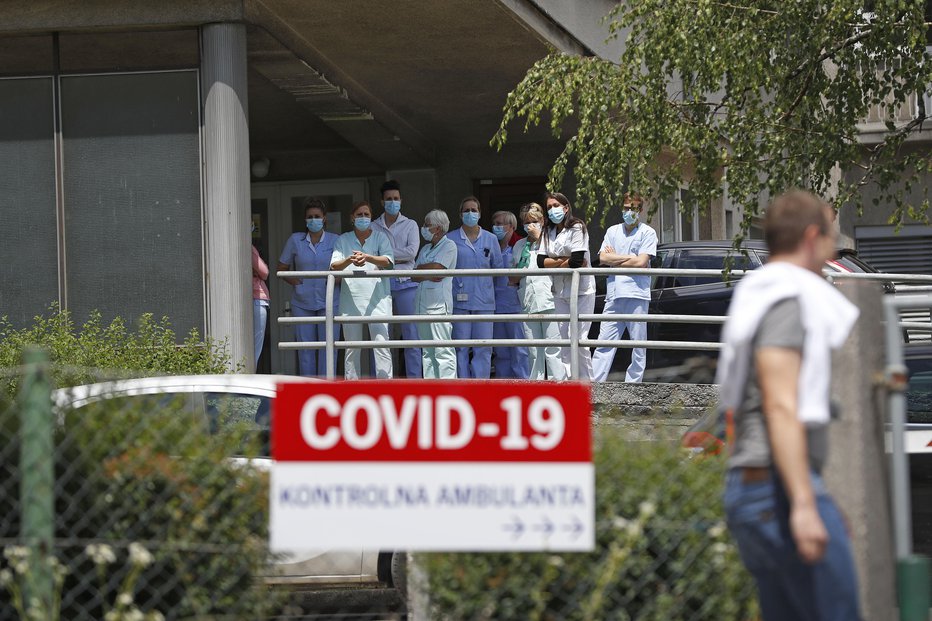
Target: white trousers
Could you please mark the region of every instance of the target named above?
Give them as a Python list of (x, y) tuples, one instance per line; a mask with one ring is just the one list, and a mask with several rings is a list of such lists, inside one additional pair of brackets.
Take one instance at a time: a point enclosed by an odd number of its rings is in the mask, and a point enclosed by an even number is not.
[[(578, 347), (579, 380), (592, 381), (592, 365), (589, 347)], [(578, 295), (578, 314), (592, 314), (594, 310), (595, 298), (594, 293)], [(569, 300), (555, 297), (554, 302), (556, 314), (569, 314), (570, 310)], [(579, 322), (579, 335), (580, 339), (588, 338), (591, 322)], [(559, 322), (560, 335), (562, 339), (569, 339), (569, 322)], [(561, 357), (568, 370), (570, 364), (571, 348), (567, 347), (561, 350)]]
[[(457, 379), (457, 366), (456, 351), (454, 347), (427, 347), (420, 349), (424, 379)], [(452, 322), (438, 322), (436, 323), (420, 323), (416, 325), (420, 340), (450, 340), (452, 336)]]
[[(600, 325), (599, 340), (619, 340), (624, 331), (628, 331), (629, 340), (647, 340), (647, 322), (603, 320)], [(616, 298), (606, 304), (603, 313), (607, 315), (614, 314), (648, 314), (649, 300), (625, 298)], [(595, 350), (592, 362), (594, 381), (603, 382), (607, 380), (617, 348), (609, 347), (600, 347)], [(627, 369), (625, 382), (641, 383), (646, 364), (646, 348), (632, 348), (631, 357), (631, 362)]]
[[(545, 380), (545, 373), (550, 380), (561, 381), (567, 379), (568, 375), (566, 366), (561, 357), (561, 348), (555, 345), (543, 347), (528, 347), (528, 354), (530, 365), (529, 380)], [(532, 339), (538, 339), (555, 340), (560, 338), (559, 325), (555, 322), (529, 322), (523, 324), (525, 338)], [(551, 314), (555, 311), (546, 311), (546, 314)]]
[[(390, 348), (374, 348), (373, 351), (375, 371), (375, 377), (379, 379), (392, 379), (392, 362)], [(359, 379), (361, 373), (360, 360), (361, 362), (360, 349), (347, 347), (345, 353), (345, 378), (349, 380)], [(368, 327), (371, 340), (376, 341), (389, 341), (388, 323), (368, 323)], [(351, 341), (362, 341), (363, 324), (348, 324), (343, 324), (344, 339)]]

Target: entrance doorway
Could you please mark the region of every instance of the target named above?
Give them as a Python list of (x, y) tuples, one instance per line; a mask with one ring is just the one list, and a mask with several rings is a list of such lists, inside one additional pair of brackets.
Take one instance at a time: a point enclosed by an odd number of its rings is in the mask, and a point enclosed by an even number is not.
[(310, 182), (266, 183), (253, 184), (251, 190), (252, 217), (256, 227), (253, 237), (270, 269), (269, 287), (271, 296), (268, 336), (258, 367), (262, 372), (289, 374), (297, 374), (297, 352), (293, 350), (279, 350), (277, 343), (296, 340), (293, 327), (278, 325), (277, 318), (290, 315), (291, 286), (274, 276), (280, 255), (289, 236), (295, 232), (306, 231), (303, 209), (304, 201), (309, 197), (321, 198), (328, 210), (326, 230), (340, 235), (353, 204), (367, 197), (367, 185), (365, 179), (349, 179)]

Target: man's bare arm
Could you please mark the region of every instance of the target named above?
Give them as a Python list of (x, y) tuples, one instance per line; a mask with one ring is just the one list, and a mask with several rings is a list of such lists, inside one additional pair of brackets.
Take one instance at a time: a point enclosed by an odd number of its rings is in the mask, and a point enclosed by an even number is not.
[(822, 558), (828, 541), (828, 533), (819, 515), (810, 480), (806, 434), (804, 425), (800, 421), (797, 414), (798, 379), (802, 360), (799, 350), (777, 347), (762, 347), (755, 352), (755, 360), (762, 393), (763, 409), (768, 428), (773, 459), (790, 501), (790, 528), (799, 554), (804, 562), (813, 563)]

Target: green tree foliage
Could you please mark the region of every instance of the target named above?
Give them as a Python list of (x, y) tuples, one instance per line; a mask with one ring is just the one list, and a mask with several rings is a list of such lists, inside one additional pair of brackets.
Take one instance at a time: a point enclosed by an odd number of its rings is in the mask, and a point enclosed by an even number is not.
[[(869, 186), (875, 199), (893, 206), (892, 223), (926, 217), (927, 189), (915, 187), (920, 174), (930, 171), (929, 148), (906, 149), (906, 139), (930, 127), (922, 112), (913, 121), (895, 122), (891, 116), (876, 145), (859, 142), (858, 124), (867, 118), (870, 106), (884, 105), (891, 114), (929, 86), (932, 70), (927, 45), (925, 3), (919, 0), (833, 1), (624, 0), (605, 18), (613, 37), (624, 36), (625, 48), (619, 61), (554, 53), (537, 62), (508, 97), (501, 126), (491, 142), (500, 148), (507, 142), (507, 126), (522, 118), (524, 130), (547, 119), (556, 138), (566, 137), (564, 149), (550, 172), (550, 187), (558, 188), (570, 169), (577, 180), (577, 204), (592, 217), (600, 204), (614, 204), (628, 187), (654, 197), (668, 196), (685, 179), (702, 206), (722, 197), (726, 184), (729, 200), (745, 209), (744, 232), (763, 199), (792, 187), (805, 187), (824, 195), (834, 194), (836, 203), (862, 209), (862, 191)], [(919, 201), (910, 198), (914, 190), (923, 196)], [(832, 178), (843, 172), (836, 188)]]

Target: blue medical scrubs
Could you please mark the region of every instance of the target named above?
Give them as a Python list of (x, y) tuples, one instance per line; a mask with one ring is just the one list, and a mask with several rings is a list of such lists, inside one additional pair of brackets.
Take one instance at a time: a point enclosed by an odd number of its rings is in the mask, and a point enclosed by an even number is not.
[[(456, 269), (496, 269), (504, 267), (498, 240), (491, 232), (481, 229), (475, 242), (470, 241), (462, 227), (446, 234), (457, 245), (457, 256)], [(493, 314), (495, 310), (494, 282), (492, 276), (453, 277), (453, 304), (454, 314)], [(458, 347), (457, 352), (457, 373), (460, 378), (490, 378), (492, 347)], [(453, 339), (478, 339), (491, 340), (493, 335), (493, 324), (489, 322), (454, 322), (453, 327)]]
[[(325, 230), (317, 244), (313, 244), (309, 233), (301, 232), (292, 234), (287, 241), (279, 259), (280, 264), (293, 265), (296, 271), (329, 271), (332, 253), (338, 236)], [(291, 314), (295, 317), (325, 316), (326, 278), (308, 278), (294, 288), (291, 300)], [(317, 350), (298, 350), (299, 374), (306, 376), (322, 376), (326, 373), (324, 348)], [(323, 322), (316, 324), (295, 324), (295, 339), (300, 342), (325, 342), (325, 326)], [(340, 284), (337, 284), (334, 293), (334, 316), (339, 314)], [(334, 340), (340, 339), (340, 324), (335, 324)]]

